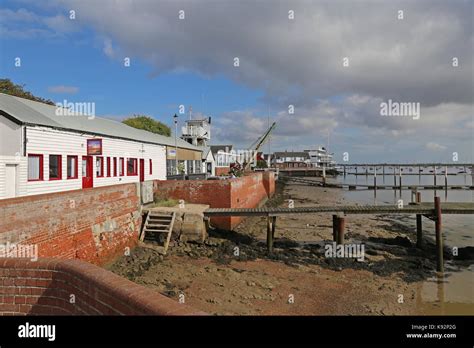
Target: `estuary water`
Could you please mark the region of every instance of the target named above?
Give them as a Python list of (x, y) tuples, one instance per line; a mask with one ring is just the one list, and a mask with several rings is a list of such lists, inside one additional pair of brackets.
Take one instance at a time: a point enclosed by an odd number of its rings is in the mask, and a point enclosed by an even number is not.
[[(470, 260), (461, 266), (445, 260), (445, 272), (443, 277), (434, 277), (425, 281), (420, 285), (416, 295), (418, 311), (421, 314), (467, 314), (474, 315), (474, 261)], [(442, 215), (444, 245), (452, 248), (474, 247), (474, 215)], [(405, 205), (412, 201), (412, 194), (411, 190), (380, 189), (375, 192), (371, 189), (360, 189), (352, 191), (344, 190), (345, 199), (351, 203), (368, 204), (397, 204), (401, 198)], [(419, 190), (422, 202), (433, 202), (435, 196), (439, 196), (442, 202), (474, 202), (474, 190), (464, 189), (443, 190)], [(425, 170), (426, 175), (418, 175), (418, 167), (405, 168), (402, 177), (402, 185), (434, 185), (434, 173)], [(461, 169), (455, 168), (448, 168), (448, 185), (460, 185), (473, 186), (473, 178), (468, 168), (467, 173), (453, 175)], [(373, 171), (369, 170), (368, 175), (341, 175), (336, 178), (339, 183), (373, 185), (374, 181)], [(393, 176), (393, 170), (387, 170), (383, 176), (381, 170), (377, 170), (377, 185), (390, 185), (399, 184), (399, 175)], [(423, 234), (434, 240), (434, 222), (423, 217)], [(397, 221), (411, 229), (416, 230), (416, 223), (415, 216), (403, 216)], [(436, 177), (437, 185), (445, 185), (445, 174), (439, 173)]]

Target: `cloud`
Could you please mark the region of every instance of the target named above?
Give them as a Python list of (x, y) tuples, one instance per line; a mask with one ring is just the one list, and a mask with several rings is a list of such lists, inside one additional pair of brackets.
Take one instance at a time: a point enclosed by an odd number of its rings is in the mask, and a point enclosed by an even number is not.
[(108, 39), (104, 39), (104, 44), (103, 51), (106, 56), (110, 58), (113, 58), (115, 54), (112, 44), (112, 42), (111, 40), (107, 38)]
[(51, 93), (62, 94), (74, 94), (78, 93), (79, 89), (79, 87), (71, 86), (57, 85), (59, 86), (54, 86), (48, 87), (48, 91)]
[(446, 148), (447, 147), (434, 142), (430, 142), (426, 144), (426, 149), (427, 149), (431, 151), (436, 151), (445, 150)]
[[(154, 77), (168, 72), (192, 72), (210, 78), (223, 76), (238, 83), (262, 92), (261, 105), (272, 105), (272, 119), (279, 123), (271, 139), (282, 148), (298, 143), (302, 146), (322, 142), (328, 132), (338, 139), (331, 141), (335, 149), (363, 149), (373, 145), (380, 156), (399, 153), (408, 156), (430, 155), (430, 148), (425, 147), (436, 136), (443, 136), (444, 147), (467, 153), (472, 159), (472, 129), (474, 82), (472, 1), (456, 0), (448, 1), (434, 0), (377, 2), (373, 1), (230, 1), (132, 1), (50, 0), (47, 7), (56, 15), (72, 8), (76, 11), (80, 25), (93, 30), (103, 41), (103, 53), (114, 59), (121, 59), (125, 56), (148, 62)], [(264, 113), (256, 105), (255, 109), (227, 111), (213, 119), (213, 136), (218, 141), (250, 144), (263, 132), (268, 124)], [(421, 119), (389, 117), (380, 117), (380, 103), (389, 99), (401, 102), (415, 102), (421, 105)], [(34, 24), (36, 20), (27, 13), (17, 13), (17, 20)], [(295, 113), (291, 115), (287, 112), (289, 104), (295, 105)], [(288, 19), (288, 10), (294, 10), (295, 20)], [(404, 10), (404, 20), (397, 19), (399, 9)], [(178, 19), (179, 10), (185, 10), (185, 19)], [(453, 57), (458, 58), (459, 66), (453, 67)], [(241, 64), (237, 67), (233, 66), (236, 56)], [(342, 66), (346, 56), (350, 66)]]

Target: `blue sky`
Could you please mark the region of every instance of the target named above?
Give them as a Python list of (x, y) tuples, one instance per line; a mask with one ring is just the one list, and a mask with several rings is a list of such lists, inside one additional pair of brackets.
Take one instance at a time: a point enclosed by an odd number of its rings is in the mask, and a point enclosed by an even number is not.
[[(277, 1), (264, 0), (240, 2), (203, 0), (198, 2), (188, 1), (143, 0), (137, 1), (46, 0), (40, 2), (31, 0), (5, 1), (0, 4), (0, 76), (22, 84), (36, 95), (56, 101), (95, 102), (97, 115), (120, 119), (135, 114), (146, 114), (170, 125), (179, 105), (192, 106), (193, 115), (213, 116), (212, 143), (232, 143), (239, 148), (245, 148), (264, 132), (268, 124), (268, 115), (278, 125), (271, 139), (272, 150), (300, 150), (326, 144), (330, 133), (330, 148), (339, 162), (344, 152), (349, 152), (351, 161), (450, 161), (453, 152), (458, 152), (461, 161), (472, 161), (473, 133), (473, 52), (465, 42), (474, 42), (472, 30), (472, 1), (454, 0), (449, 4), (436, 0), (378, 2), (376, 7), (373, 1)], [(389, 100), (420, 103), (421, 119), (380, 117), (380, 104)], [(21, 57), (22, 67), (14, 67), (15, 57)], [(131, 67), (124, 67), (124, 57), (131, 58)], [(459, 59), (460, 65), (453, 69), (452, 57)], [(350, 66), (340, 64), (345, 57), (349, 58)], [(397, 18), (401, 8), (404, 12), (404, 20)], [(289, 19), (288, 10), (294, 11), (296, 17)], [(240, 66), (234, 66), (234, 58), (239, 57)], [(290, 104), (296, 110), (292, 115), (288, 112)], [(186, 18), (178, 18), (178, 13), (183, 10)], [(75, 11), (76, 18), (70, 19), (70, 10)]]

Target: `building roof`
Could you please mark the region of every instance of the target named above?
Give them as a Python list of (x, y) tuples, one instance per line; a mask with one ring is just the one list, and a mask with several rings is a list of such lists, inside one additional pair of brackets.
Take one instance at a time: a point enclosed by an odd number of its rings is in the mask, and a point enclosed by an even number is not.
[[(37, 126), (43, 126), (57, 129), (87, 133), (102, 136), (106, 136), (145, 143), (149, 143), (163, 145), (175, 146), (175, 141), (174, 137), (169, 137), (134, 128), (118, 121), (99, 117), (92, 117), (87, 115), (79, 114), (68, 116), (61, 116), (56, 114), (57, 106), (42, 103), (0, 93), (0, 114), (17, 122), (24, 125)], [(202, 148), (190, 144), (178, 137), (177, 142), (178, 147), (202, 152)]]
[(233, 147), (233, 145), (211, 145), (210, 147), (213, 154), (215, 156), (219, 151), (226, 152), (232, 151)]
[(309, 159), (309, 154), (306, 152), (290, 152), (284, 151), (286, 152), (275, 152), (274, 154), (274, 158), (294, 157), (300, 157), (304, 158)]
[[(202, 147), (202, 159), (207, 159), (207, 157), (209, 153), (211, 150), (211, 147), (209, 146), (205, 146), (207, 147)], [(213, 155), (213, 153), (211, 152), (212, 157)]]

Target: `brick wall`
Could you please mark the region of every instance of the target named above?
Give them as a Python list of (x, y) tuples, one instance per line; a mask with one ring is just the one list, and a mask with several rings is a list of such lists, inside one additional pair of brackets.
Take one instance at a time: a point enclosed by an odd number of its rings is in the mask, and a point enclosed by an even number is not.
[(230, 167), (215, 167), (215, 175), (218, 176), (225, 175), (229, 175)]
[[(275, 190), (275, 178), (273, 172), (261, 172), (250, 174), (246, 176), (233, 179), (219, 180), (206, 180), (186, 181), (180, 180), (154, 181), (154, 193), (162, 197), (171, 198), (181, 200), (190, 203), (208, 204), (212, 208), (253, 208), (262, 204), (267, 198), (272, 196)], [(211, 220), (212, 225), (220, 228), (229, 230), (235, 227), (242, 219), (241, 217), (216, 217)]]
[(0, 200), (0, 244), (11, 243), (26, 245), (37, 245), (39, 257), (77, 258), (97, 264), (102, 264), (124, 252), (125, 247), (133, 247), (136, 243), (141, 223), (140, 207), (136, 184), (124, 184), (97, 188), (22, 197)]
[(149, 315), (202, 315), (206, 313), (196, 311), (186, 305), (178, 303), (152, 290), (136, 284), (128, 280), (96, 266), (79, 260), (39, 259), (34, 262), (27, 259), (16, 259), (0, 258), (0, 315)]

